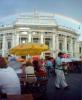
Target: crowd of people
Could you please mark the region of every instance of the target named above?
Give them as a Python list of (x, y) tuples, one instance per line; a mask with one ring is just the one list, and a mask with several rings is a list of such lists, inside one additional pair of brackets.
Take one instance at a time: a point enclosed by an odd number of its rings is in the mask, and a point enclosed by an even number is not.
[[(54, 84), (55, 82), (55, 85), (56, 89), (60, 89), (61, 87), (61, 85), (64, 89), (68, 89), (68, 85), (65, 78), (64, 71), (63, 72), (64, 65), (65, 67), (67, 63), (62, 63), (61, 57), (62, 59), (62, 54), (60, 51), (58, 54), (58, 58), (57, 56), (56, 59), (51, 59), (53, 58), (48, 57), (44, 60), (42, 59), (32, 60), (34, 59), (29, 59), (25, 62), (22, 62), (22, 63), (17, 60), (16, 57), (12, 56), (8, 56), (8, 58), (6, 61), (4, 57), (0, 56), (0, 93), (5, 93), (10, 95), (12, 94), (14, 95), (21, 94), (21, 89), (20, 80), (19, 78), (20, 74), (25, 74), (27, 79), (28, 84), (29, 83), (32, 83), (37, 81), (40, 80), (40, 76), (43, 74), (45, 74), (48, 78), (52, 76), (52, 71), (54, 74), (55, 79), (56, 77)], [(29, 77), (30, 76), (32, 77)]]
[(12, 94), (14, 95), (21, 94), (21, 87), (19, 78), (20, 74), (24, 74), (23, 73), (27, 75), (31, 75), (34, 76), (29, 78), (28, 76), (27, 80), (30, 84), (31, 83), (35, 81), (37, 81), (36, 75), (35, 74), (40, 72), (40, 68), (42, 70), (44, 70), (42, 71), (46, 73), (46, 69), (44, 69), (42, 65), (42, 61), (40, 60), (37, 61), (37, 60), (31, 62), (29, 59), (27, 62), (23, 62), (23, 63), (17, 61), (16, 57), (9, 56), (7, 60), (3, 57), (1, 55), (0, 58), (0, 93), (6, 93), (8, 95), (12, 95)]

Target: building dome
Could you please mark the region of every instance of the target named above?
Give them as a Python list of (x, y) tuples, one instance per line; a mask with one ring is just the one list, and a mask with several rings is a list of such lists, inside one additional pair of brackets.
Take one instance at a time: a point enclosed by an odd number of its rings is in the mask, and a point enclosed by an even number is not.
[(14, 15), (9, 16), (1, 19), (0, 22), (0, 27), (4, 27), (8, 26), (12, 25), (11, 26), (16, 24), (16, 25), (20, 24), (21, 25), (39, 25), (50, 26), (48, 25), (52, 26), (56, 26), (67, 29), (74, 31), (77, 31), (77, 33), (81, 31), (80, 29), (81, 25), (82, 24), (77, 21), (71, 18), (68, 18), (68, 17), (57, 14), (51, 13), (43, 13), (39, 12), (41, 13), (37, 12), (32, 12), (34, 13), (22, 13)]

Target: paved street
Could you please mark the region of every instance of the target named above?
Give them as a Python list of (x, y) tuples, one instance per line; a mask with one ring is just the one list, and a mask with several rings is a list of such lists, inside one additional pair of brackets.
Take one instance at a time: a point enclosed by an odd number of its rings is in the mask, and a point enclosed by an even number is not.
[(81, 74), (76, 73), (78, 74), (73, 73), (71, 74), (66, 75), (66, 79), (70, 87), (70, 89), (69, 90), (65, 90), (61, 89), (62, 90), (56, 90), (54, 85), (55, 77), (49, 78), (48, 86), (46, 94), (43, 94), (45, 95), (40, 98), (37, 99), (40, 100), (81, 100)]

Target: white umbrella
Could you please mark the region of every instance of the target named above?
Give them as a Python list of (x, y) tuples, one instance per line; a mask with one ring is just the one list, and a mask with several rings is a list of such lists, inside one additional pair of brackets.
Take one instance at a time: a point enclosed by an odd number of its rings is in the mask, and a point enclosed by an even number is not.
[(65, 63), (71, 62), (73, 61), (69, 58), (62, 58), (62, 62), (67, 62)]

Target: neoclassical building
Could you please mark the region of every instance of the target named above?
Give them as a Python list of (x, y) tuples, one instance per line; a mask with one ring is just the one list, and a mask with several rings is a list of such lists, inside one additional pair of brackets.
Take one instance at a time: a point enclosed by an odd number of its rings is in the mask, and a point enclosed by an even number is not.
[(79, 55), (78, 55), (81, 59), (81, 54), (82, 50), (81, 47), (82, 41), (80, 41), (78, 42), (79, 46)]
[(60, 50), (64, 50), (66, 52), (71, 54), (71, 56), (79, 57), (79, 48), (78, 43), (80, 31), (80, 23), (74, 20), (67, 17), (52, 13), (45, 13), (37, 12), (33, 12), (31, 13), (26, 13), (18, 14), (10, 16), (0, 19), (0, 55), (5, 56), (7, 56), (9, 53), (9, 49), (16, 46), (17, 45), (23, 43), (33, 42), (38, 43), (43, 43), (48, 45), (50, 49), (51, 55), (55, 57), (59, 51)]

